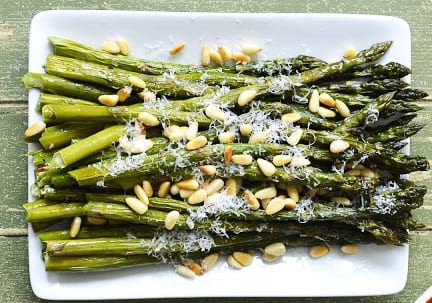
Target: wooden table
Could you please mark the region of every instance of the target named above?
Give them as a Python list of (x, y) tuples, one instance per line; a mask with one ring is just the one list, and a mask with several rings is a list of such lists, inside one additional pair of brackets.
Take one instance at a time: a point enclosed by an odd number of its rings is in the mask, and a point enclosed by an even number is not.
[[(379, 1), (374, 0), (350, 1), (346, 0), (308, 1), (257, 0), (251, 1), (216, 0), (204, 1), (193, 0), (173, 1), (160, 0), (132, 1), (91, 0), (29, 1), (20, 0), (12, 1), (1, 0), (0, 7), (0, 137), (1, 147), (0, 170), (1, 178), (0, 195), (2, 199), (0, 206), (0, 252), (1, 256), (0, 279), (0, 302), (34, 302), (41, 301), (33, 295), (29, 281), (27, 247), (27, 226), (21, 205), (27, 198), (27, 172), (26, 145), (21, 138), (27, 124), (27, 93), (19, 79), (27, 70), (29, 24), (32, 18), (38, 12), (50, 9), (100, 9), (125, 10), (194, 11), (243, 12), (305, 12), (358, 13), (392, 15), (403, 18), (410, 24), (412, 36), (412, 85), (432, 93), (432, 20), (432, 2), (428, 0), (401, 1), (397, 0)], [(411, 231), (411, 241), (408, 282), (405, 289), (400, 294), (378, 297), (342, 298), (315, 298), (293, 299), (288, 298), (256, 299), (223, 299), (234, 302), (370, 302), (413, 302), (432, 282), (432, 188), (431, 171), (412, 174), (411, 179), (428, 186), (429, 190), (423, 207), (415, 211), (416, 217), (426, 224), (426, 229)], [(416, 120), (426, 123), (426, 128), (412, 139), (412, 153), (431, 156), (430, 147), (432, 140), (432, 102), (424, 102), (425, 109)], [(183, 299), (162, 299), (148, 301), (161, 302), (187, 302)], [(219, 302), (221, 300), (209, 298), (198, 300), (186, 300), (191, 301)]]

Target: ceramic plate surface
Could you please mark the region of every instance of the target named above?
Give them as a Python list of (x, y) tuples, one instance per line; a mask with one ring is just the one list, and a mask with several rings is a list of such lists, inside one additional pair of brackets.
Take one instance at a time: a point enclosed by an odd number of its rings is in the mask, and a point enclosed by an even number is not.
[[(393, 45), (380, 62), (397, 61), (410, 67), (411, 50), (410, 29), (405, 21), (392, 17), (360, 15), (310, 14), (230, 14), (109, 11), (48, 11), (36, 15), (32, 21), (30, 34), (29, 71), (42, 72), (46, 56), (52, 52), (46, 37), (51, 35), (63, 37), (96, 47), (106, 40), (126, 39), (130, 43), (131, 55), (145, 58), (182, 63), (199, 63), (201, 43), (206, 43), (212, 47), (223, 44), (236, 50), (242, 42), (259, 43), (264, 49), (258, 58), (290, 57), (300, 54), (316, 56), (329, 61), (341, 58), (345, 49), (352, 46), (358, 51), (380, 41), (393, 40)], [(36, 235), (29, 229), (29, 263), (32, 288), (38, 297), (55, 300), (116, 299), (184, 297), (207, 297), (276, 296), (280, 297), (353, 296), (380, 295), (395, 293), (402, 290), (406, 282), (408, 266), (408, 246), (399, 247), (364, 245), (356, 255), (344, 255), (335, 247), (329, 255), (317, 260), (310, 259), (305, 248), (289, 250), (279, 263), (265, 265), (257, 255), (252, 265), (239, 270), (230, 269), (224, 260), (220, 260), (216, 268), (203, 276), (190, 280), (178, 276), (170, 266), (145, 266), (104, 272), (82, 273), (46, 273), (40, 256), (41, 248)], [(32, 89), (29, 94), (29, 122), (35, 121), (39, 117), (34, 111), (39, 92)], [(168, 51), (176, 42), (186, 41), (185, 49), (174, 57), (168, 55)], [(29, 185), (34, 181), (32, 165), (29, 161)]]

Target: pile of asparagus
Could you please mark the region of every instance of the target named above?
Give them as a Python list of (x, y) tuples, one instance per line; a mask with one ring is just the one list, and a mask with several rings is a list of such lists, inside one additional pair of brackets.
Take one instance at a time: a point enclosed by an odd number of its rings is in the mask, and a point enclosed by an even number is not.
[[(197, 262), (209, 255), (264, 250), (269, 261), (278, 253), (264, 248), (275, 243), (288, 247), (304, 247), (369, 243), (399, 245), (408, 242), (408, 229), (420, 226), (412, 217), (411, 210), (421, 207), (426, 188), (401, 177), (411, 172), (429, 169), (425, 157), (401, 153), (407, 139), (423, 127), (412, 121), (421, 107), (414, 103), (427, 96), (423, 91), (411, 87), (402, 79), (411, 72), (408, 68), (395, 62), (384, 64), (376, 63), (391, 46), (391, 42), (378, 43), (352, 56), (330, 64), (315, 57), (300, 55), (293, 58), (210, 66), (183, 65), (139, 59), (127, 55), (113, 54), (58, 37), (48, 37), (55, 53), (47, 56), (44, 73), (29, 72), (22, 79), (26, 88), (36, 88), (42, 91), (36, 108), (43, 118), (28, 128), (24, 139), (40, 148), (30, 153), (34, 163), (35, 182), (30, 189), (36, 200), (24, 204), (27, 215), (42, 244), (46, 271), (82, 271), (116, 268), (140, 264)], [(69, 222), (71, 228), (65, 228), (64, 222)]]

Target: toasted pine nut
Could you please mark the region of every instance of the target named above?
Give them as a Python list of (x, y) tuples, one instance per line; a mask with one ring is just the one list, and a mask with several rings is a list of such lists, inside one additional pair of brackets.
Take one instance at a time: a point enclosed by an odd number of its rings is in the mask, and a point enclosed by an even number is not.
[(284, 199), (278, 197), (274, 197), (276, 198), (271, 199), (267, 205), (265, 212), (268, 215), (272, 215), (279, 212), (280, 211), (285, 207), (285, 203)]
[(274, 256), (266, 253), (265, 252), (262, 256), (263, 261), (268, 262), (274, 262), (280, 258), (276, 256)]
[(275, 155), (272, 160), (272, 161), (274, 165), (279, 167), (287, 164), (291, 162), (292, 158), (290, 155)]
[(188, 150), (195, 150), (204, 147), (207, 143), (207, 138), (204, 136), (199, 136), (191, 140), (185, 145), (185, 149)]
[(341, 246), (341, 251), (346, 254), (354, 254), (358, 252), (359, 248), (360, 247), (356, 244), (345, 244)]
[(333, 111), (324, 107), (319, 107), (318, 112), (319, 115), (323, 118), (332, 118), (336, 117), (336, 113)]
[(189, 140), (193, 139), (197, 136), (198, 130), (198, 122), (192, 121), (194, 122), (190, 122), (189, 125), (188, 129), (186, 133), (186, 139)]
[(361, 170), (361, 176), (368, 178), (375, 179), (376, 175), (374, 171), (369, 168), (365, 168)]
[(133, 75), (130, 75), (128, 78), (128, 82), (132, 85), (139, 88), (144, 89), (146, 87), (146, 83), (142, 79), (137, 76)]
[(145, 102), (155, 102), (156, 100), (156, 95), (155, 93), (148, 90), (145, 90), (137, 93), (138, 97), (144, 101)]
[(179, 194), (182, 199), (186, 199), (190, 197), (195, 191), (196, 190), (186, 189), (179, 189)]
[(76, 218), (75, 216), (71, 223), (69, 231), (69, 234), (71, 238), (75, 238), (79, 233), (81, 226), (82, 221), (81, 217), (77, 216)]
[(148, 206), (143, 202), (137, 198), (136, 197), (128, 196), (125, 199), (126, 204), (134, 211), (139, 214), (141, 215), (145, 213), (148, 209)]
[(270, 134), (268, 130), (264, 130), (266, 131), (262, 131), (255, 133), (253, 133), (249, 138), (248, 142), (251, 144), (256, 144), (265, 143), (269, 137)]
[(137, 183), (134, 187), (134, 192), (140, 201), (141, 200), (144, 204), (149, 205), (149, 199), (143, 188), (143, 187), (138, 184)]
[(251, 263), (252, 265), (253, 258), (251, 254), (246, 252), (235, 251), (232, 255), (234, 259), (238, 262), (243, 266), (249, 266)]
[(225, 181), (225, 186), (227, 189), (227, 195), (235, 195), (239, 192), (241, 184), (241, 179), (229, 178)]
[(281, 116), (282, 123), (283, 122), (287, 124), (290, 124), (299, 121), (301, 119), (301, 115), (295, 112), (290, 112), (292, 113), (287, 113)]
[(87, 222), (92, 225), (104, 225), (108, 222), (107, 219), (101, 216), (87, 216)]
[(210, 60), (214, 62), (215, 64), (219, 65), (223, 65), (224, 61), (222, 57), (219, 52), (215, 51), (216, 50), (211, 50), (209, 53)]
[(106, 106), (114, 106), (118, 103), (119, 99), (119, 96), (117, 95), (100, 95), (98, 98), (99, 103), (100, 103)]
[(192, 178), (187, 178), (189, 179), (184, 179), (176, 183), (179, 188), (181, 189), (196, 190), (199, 188), (199, 185), (198, 181)]
[(180, 275), (186, 278), (190, 279), (194, 279), (196, 276), (196, 275), (193, 270), (183, 265), (177, 265), (175, 269), (176, 272)]
[(340, 116), (344, 117), (344, 118), (349, 116), (350, 115), (350, 111), (349, 107), (342, 101), (337, 99), (335, 101), (335, 106), (338, 111), (338, 112), (340, 115)]
[(290, 210), (295, 208), (297, 203), (291, 198), (286, 198), (282, 201), (284, 201), (284, 207), (288, 209), (290, 209)]
[(257, 159), (257, 164), (259, 168), (264, 175), (268, 177), (272, 176), (276, 171), (276, 169), (274, 165), (270, 162), (261, 158)]
[(46, 124), (42, 121), (37, 121), (28, 127), (24, 133), (24, 136), (25, 138), (29, 138), (37, 135), (42, 133), (45, 129), (46, 128)]
[(217, 253), (212, 253), (204, 258), (201, 262), (201, 265), (204, 272), (206, 272), (213, 268), (217, 261), (219, 257), (219, 254)]
[(225, 145), (224, 152), (224, 162), (227, 166), (228, 165), (231, 163), (232, 157), (232, 147), (231, 145), (227, 145), (226, 147)]
[(169, 51), (169, 53), (170, 55), (174, 55), (178, 53), (185, 47), (186, 43), (185, 42), (181, 42), (179, 43), (178, 43), (172, 47)]
[(239, 155), (232, 155), (232, 162), (239, 165), (249, 165), (253, 162), (253, 158), (251, 155), (245, 154), (241, 154)]
[(265, 247), (264, 250), (265, 253), (270, 255), (278, 257), (282, 256), (286, 253), (286, 249), (285, 245), (281, 242), (277, 242), (270, 244)]
[(157, 197), (163, 198), (167, 196), (170, 190), (171, 183), (168, 181), (163, 181), (159, 186), (157, 195), (159, 196)]
[(259, 190), (254, 194), (257, 199), (265, 199), (269, 198), (270, 199), (276, 197), (277, 193), (277, 191), (275, 186), (270, 186)]
[(256, 210), (259, 209), (260, 205), (258, 200), (252, 192), (248, 190), (245, 190), (244, 193), (245, 199), (247, 203), (252, 210)]
[(131, 90), (128, 88), (122, 88), (117, 91), (117, 95), (119, 99), (118, 98), (118, 102), (123, 102), (127, 100), (129, 98), (131, 94)]
[(243, 267), (241, 263), (236, 260), (233, 256), (234, 255), (229, 255), (227, 258), (227, 263), (232, 267), (236, 269), (241, 269)]
[(102, 50), (111, 54), (118, 54), (122, 51), (121, 50), (119, 46), (116, 42), (112, 41), (106, 41), (102, 43)]
[(350, 170), (345, 172), (346, 175), (356, 176), (360, 176), (361, 174), (361, 170), (359, 169), (352, 169)]
[(271, 200), (270, 198), (264, 198), (266, 199), (261, 199), (260, 202), (262, 209), (266, 210), (265, 209), (267, 208), (268, 204)]
[(234, 142), (234, 141), (236, 137), (234, 133), (230, 132), (223, 132), (218, 135), (218, 139), (220, 143), (225, 144)]
[(335, 154), (343, 152), (349, 148), (350, 146), (351, 145), (347, 142), (343, 140), (338, 139), (333, 141), (332, 141), (330, 145), (330, 151)]
[(318, 245), (319, 246), (314, 246), (309, 249), (309, 253), (310, 257), (315, 258), (319, 258), (324, 256), (329, 253), (329, 248), (328, 246), (324, 246)]
[(251, 124), (241, 124), (239, 128), (239, 130), (241, 134), (241, 135), (245, 136), (249, 136), (252, 132), (253, 128)]
[(318, 90), (314, 89), (312, 92), (311, 96), (309, 100), (309, 104), (308, 105), (310, 112), (315, 113), (317, 113), (319, 109), (319, 94)]
[(214, 175), (216, 172), (216, 166), (212, 165), (202, 165), (198, 167), (200, 170), (202, 172), (207, 175)]
[(201, 265), (193, 261), (189, 262), (188, 262), (184, 265), (186, 266), (190, 269), (197, 275), (202, 275), (204, 271)]
[(199, 189), (190, 195), (187, 201), (190, 204), (198, 204), (204, 201), (207, 197), (207, 191), (204, 189)]
[(119, 39), (121, 40), (116, 41), (117, 44), (120, 49), (120, 52), (121, 54), (126, 56), (129, 55), (130, 49), (128, 41), (124, 39)]
[(249, 43), (245, 43), (241, 45), (241, 52), (246, 55), (251, 56), (252, 56), (261, 51), (263, 48), (258, 45)]
[(227, 47), (222, 45), (223, 46), (218, 46), (218, 51), (224, 62), (225, 62), (231, 59), (232, 58), (232, 54), (231, 50)]
[(244, 106), (249, 103), (256, 97), (257, 93), (257, 91), (253, 89), (249, 89), (241, 92), (238, 98), (237, 102), (239, 106)]
[(214, 120), (223, 121), (227, 118), (227, 114), (221, 109), (217, 106), (213, 104), (210, 105), (205, 108), (205, 113), (207, 117)]
[(303, 130), (301, 129), (297, 129), (288, 137), (287, 142), (289, 144), (293, 146), (297, 145), (300, 141), (303, 135)]
[(179, 218), (180, 214), (177, 210), (171, 210), (166, 216), (164, 224), (165, 224), (165, 228), (168, 230), (172, 230), (175, 226), (176, 225)]
[(175, 183), (171, 185), (170, 190), (170, 194), (173, 196), (178, 195), (180, 191), (180, 189), (177, 184), (178, 183)]
[(345, 197), (337, 196), (333, 196), (335, 197), (331, 197), (331, 201), (344, 206), (351, 206), (352, 204), (350, 200), (351, 199), (349, 199)]
[(205, 67), (210, 65), (210, 55), (209, 48), (207, 44), (203, 44), (201, 50), (201, 65)]
[(294, 202), (298, 202), (299, 200), (299, 191), (296, 185), (294, 184), (289, 184), (288, 186), (287, 184), (286, 190), (289, 198), (291, 198)]
[(137, 119), (141, 122), (146, 126), (155, 127), (153, 126), (158, 126), (160, 123), (157, 117), (147, 112), (142, 112), (138, 115)]
[(232, 58), (235, 62), (242, 63), (249, 63), (251, 60), (250, 56), (247, 55), (240, 52), (232, 52)]
[(310, 160), (307, 159), (302, 157), (293, 157), (290, 163), (294, 167), (303, 167), (307, 166), (311, 164)]
[(321, 103), (330, 107), (335, 107), (335, 103), (336, 103), (334, 99), (327, 93), (321, 93), (319, 96), (319, 100)]
[(217, 192), (223, 188), (224, 186), (224, 182), (221, 178), (217, 178), (217, 179), (212, 180), (205, 188), (206, 191), (208, 196), (209, 196)]
[(356, 50), (352, 47), (347, 47), (349, 48), (345, 49), (344, 53), (344, 57), (348, 58), (352, 58), (356, 56)]

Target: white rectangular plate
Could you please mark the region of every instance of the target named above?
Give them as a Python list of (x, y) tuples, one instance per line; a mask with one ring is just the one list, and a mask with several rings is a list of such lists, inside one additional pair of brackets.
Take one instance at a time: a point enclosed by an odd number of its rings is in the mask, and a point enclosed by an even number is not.
[[(316, 56), (329, 61), (341, 58), (345, 49), (350, 46), (359, 51), (379, 41), (392, 40), (393, 45), (381, 62), (397, 61), (410, 67), (411, 54), (409, 26), (404, 20), (392, 17), (361, 15), (309, 14), (232, 14), (107, 11), (48, 11), (36, 15), (32, 21), (30, 34), (29, 71), (42, 72), (46, 56), (52, 51), (46, 37), (52, 35), (63, 37), (96, 47), (106, 40), (126, 39), (130, 44), (132, 56), (182, 63), (199, 63), (201, 44), (206, 43), (212, 48), (224, 44), (235, 50), (243, 42), (259, 43), (264, 49), (259, 55), (259, 59), (294, 56), (300, 54)], [(29, 258), (31, 285), (37, 297), (54, 300), (121, 299), (171, 297), (230, 297), (301, 296), (305, 297), (385, 295), (401, 291), (405, 285), (408, 267), (408, 246), (397, 247), (369, 245), (361, 246), (359, 253), (352, 255), (343, 255), (335, 246), (328, 255), (318, 260), (309, 259), (306, 248), (292, 249), (276, 264), (264, 264), (257, 255), (252, 265), (239, 270), (229, 269), (225, 261), (220, 261), (215, 269), (192, 281), (178, 276), (170, 266), (147, 266), (104, 272), (82, 273), (46, 273), (40, 255), (41, 247), (35, 234), (29, 228)], [(38, 98), (38, 91), (32, 90), (29, 94), (29, 122), (35, 121), (39, 116), (33, 111)], [(183, 41), (187, 43), (185, 49), (177, 56), (169, 56), (168, 51), (174, 44)], [(29, 161), (29, 185), (34, 181), (32, 165)]]

